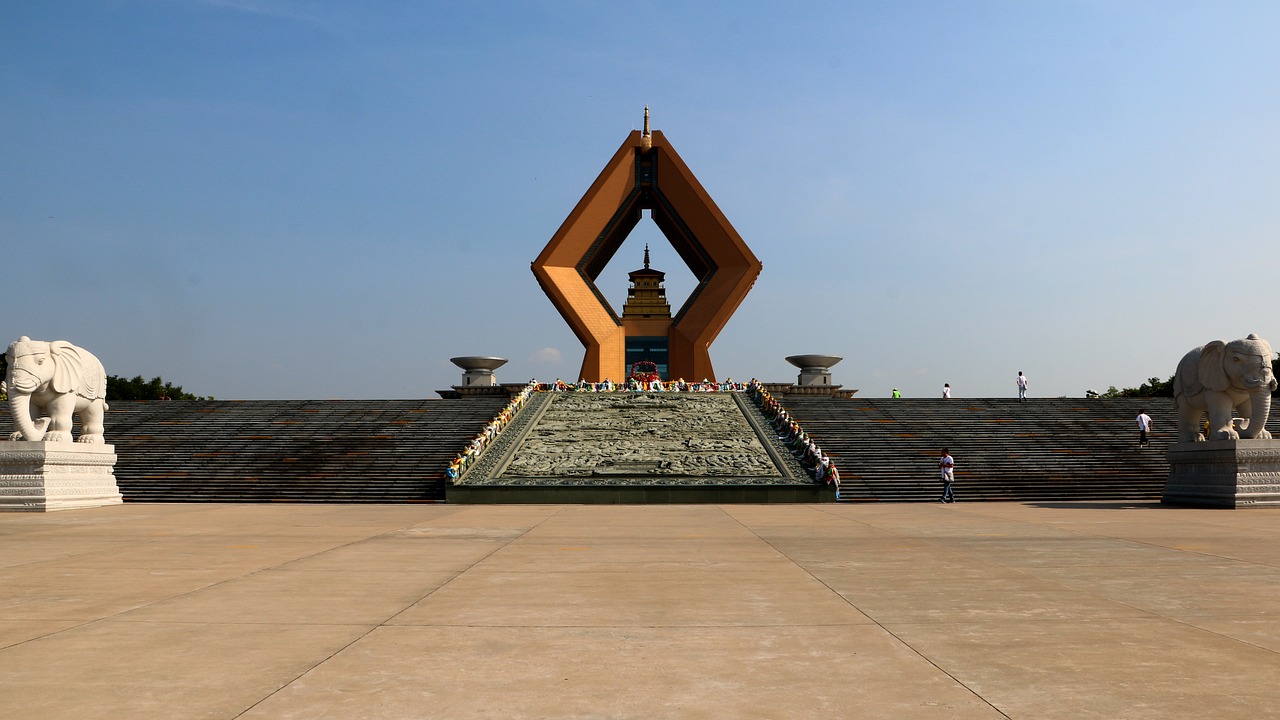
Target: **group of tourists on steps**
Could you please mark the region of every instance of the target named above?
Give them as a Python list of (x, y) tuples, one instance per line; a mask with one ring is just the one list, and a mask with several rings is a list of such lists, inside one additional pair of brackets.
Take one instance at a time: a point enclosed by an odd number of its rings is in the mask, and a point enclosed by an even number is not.
[(840, 477), (839, 470), (829, 456), (820, 449), (780, 403), (772, 397), (757, 380), (753, 379), (747, 386), (747, 393), (756, 403), (770, 423), (778, 437), (809, 472), (816, 482), (835, 486), (836, 499), (840, 499)]

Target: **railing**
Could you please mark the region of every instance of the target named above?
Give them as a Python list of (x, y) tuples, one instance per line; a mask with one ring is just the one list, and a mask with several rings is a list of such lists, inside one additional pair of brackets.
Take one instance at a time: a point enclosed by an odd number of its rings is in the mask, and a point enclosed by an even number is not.
[(567, 383), (558, 379), (552, 383), (539, 383), (537, 390), (541, 392), (577, 392), (598, 393), (621, 392), (742, 392), (747, 390), (749, 383), (734, 382), (731, 378), (721, 382), (704, 380), (700, 382), (687, 382), (682, 379), (663, 381), (659, 379), (645, 381), (632, 378), (623, 383), (614, 383), (609, 379), (596, 383), (581, 380), (576, 383)]

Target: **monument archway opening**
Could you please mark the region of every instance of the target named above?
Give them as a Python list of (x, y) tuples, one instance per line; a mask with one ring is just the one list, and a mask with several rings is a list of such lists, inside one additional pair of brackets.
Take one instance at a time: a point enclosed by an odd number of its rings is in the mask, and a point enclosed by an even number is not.
[(646, 210), (643, 216), (595, 282), (617, 315), (621, 316), (629, 294), (631, 283), (630, 273), (643, 267), (645, 252), (649, 252), (651, 268), (665, 273), (663, 288), (673, 314), (677, 314), (691, 296), (699, 281), (687, 267), (651, 218)]

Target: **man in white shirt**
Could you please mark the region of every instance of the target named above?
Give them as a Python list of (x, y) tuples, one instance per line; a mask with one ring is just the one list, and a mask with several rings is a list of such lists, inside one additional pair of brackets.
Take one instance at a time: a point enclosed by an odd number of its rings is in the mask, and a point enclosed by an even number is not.
[(945, 503), (955, 503), (955, 499), (952, 487), (954, 479), (954, 460), (945, 447), (941, 452), (941, 460), (939, 464), (943, 486), (943, 494), (938, 502)]
[(1019, 399), (1021, 401), (1025, 401), (1028, 384), (1028, 380), (1024, 374), (1019, 370), (1016, 381)]
[(1153, 426), (1153, 420), (1146, 414), (1144, 410), (1140, 410), (1136, 420), (1139, 431), (1139, 448), (1150, 445), (1148, 435)]
[(942, 395), (943, 399), (951, 399), (951, 388), (949, 383), (944, 383), (943, 391)]

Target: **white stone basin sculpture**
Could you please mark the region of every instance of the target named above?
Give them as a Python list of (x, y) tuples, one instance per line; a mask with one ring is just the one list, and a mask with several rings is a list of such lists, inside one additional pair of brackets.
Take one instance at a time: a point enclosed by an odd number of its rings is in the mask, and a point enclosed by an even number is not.
[(841, 361), (843, 357), (837, 356), (814, 354), (793, 355), (785, 358), (791, 364), (801, 369), (796, 384), (802, 386), (832, 386), (832, 380), (829, 368)]
[(801, 369), (812, 368), (820, 368), (824, 369), (829, 368), (840, 362), (844, 358), (837, 356), (815, 354), (791, 355), (785, 358), (791, 364)]
[(451, 358), (451, 362), (457, 366), (465, 370), (495, 370), (508, 362), (506, 358), (487, 356), (464, 356)]
[(493, 371), (509, 362), (506, 358), (487, 356), (463, 356), (451, 358), (451, 362), (464, 370), (462, 386), (492, 386), (497, 385), (497, 381)]

